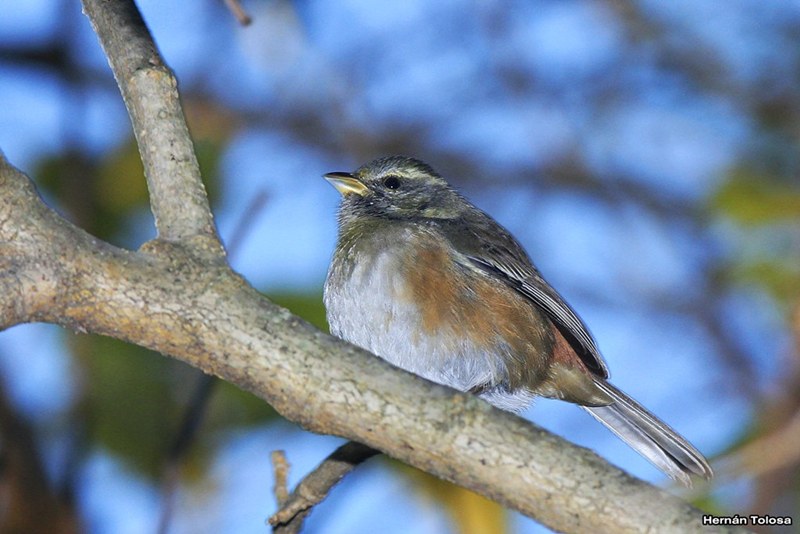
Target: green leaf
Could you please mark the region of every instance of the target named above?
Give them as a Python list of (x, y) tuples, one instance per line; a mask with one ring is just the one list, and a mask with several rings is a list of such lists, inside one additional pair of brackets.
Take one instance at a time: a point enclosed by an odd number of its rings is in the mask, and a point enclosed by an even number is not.
[(756, 284), (766, 289), (776, 301), (785, 307), (791, 307), (800, 295), (800, 263), (795, 257), (795, 261), (786, 260), (766, 261), (757, 261), (743, 262), (734, 266), (731, 275), (736, 282)]
[(772, 176), (745, 169), (737, 169), (731, 176), (718, 190), (711, 201), (711, 208), (743, 225), (761, 225), (794, 219), (800, 219), (800, 183), (791, 184)]

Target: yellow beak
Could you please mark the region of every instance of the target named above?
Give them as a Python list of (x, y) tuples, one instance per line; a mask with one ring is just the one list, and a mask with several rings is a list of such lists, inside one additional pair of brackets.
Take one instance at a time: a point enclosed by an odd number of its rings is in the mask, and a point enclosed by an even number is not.
[(324, 175), (324, 178), (332, 185), (343, 195), (352, 194), (356, 194), (363, 197), (369, 190), (364, 184), (350, 173), (346, 172), (332, 172)]

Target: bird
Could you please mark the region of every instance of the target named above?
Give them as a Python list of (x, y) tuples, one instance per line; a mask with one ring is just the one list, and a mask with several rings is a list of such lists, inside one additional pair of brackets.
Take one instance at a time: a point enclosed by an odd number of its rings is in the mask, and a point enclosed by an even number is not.
[(330, 172), (323, 177), (342, 194), (338, 214), (338, 237), (324, 286), (323, 298), (331, 333), (378, 356), (392, 364), (437, 383), (477, 395), (500, 409), (519, 413), (538, 396), (576, 403), (672, 479), (691, 487), (691, 474), (710, 480), (713, 471), (704, 456), (682, 436), (609, 381), (609, 370), (589, 329), (575, 311), (545, 279), (517, 240), (489, 215), (471, 203), (428, 164), (407, 156), (386, 156), (370, 162), (351, 172)]

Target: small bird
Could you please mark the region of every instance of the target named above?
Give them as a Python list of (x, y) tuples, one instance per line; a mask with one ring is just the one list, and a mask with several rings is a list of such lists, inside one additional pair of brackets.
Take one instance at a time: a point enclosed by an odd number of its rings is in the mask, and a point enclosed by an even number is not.
[(435, 382), (477, 395), (499, 408), (517, 412), (527, 407), (536, 395), (576, 403), (671, 478), (691, 486), (690, 473), (709, 479), (713, 472), (703, 455), (679, 434), (609, 382), (607, 367), (588, 328), (554, 288), (544, 279), (516, 239), (496, 221), (469, 202), (428, 165), (411, 157), (393, 156), (375, 160), (351, 172), (333, 172), (323, 176), (343, 195), (338, 215), (338, 239), (324, 288), (324, 302), (332, 334), (374, 353), (397, 366)]

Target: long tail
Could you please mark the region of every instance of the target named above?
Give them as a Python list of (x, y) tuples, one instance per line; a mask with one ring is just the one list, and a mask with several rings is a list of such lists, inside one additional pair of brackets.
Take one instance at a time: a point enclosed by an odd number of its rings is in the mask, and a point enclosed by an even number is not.
[(604, 380), (596, 380), (596, 385), (615, 400), (612, 404), (605, 406), (581, 406), (631, 447), (670, 477), (687, 486), (691, 486), (690, 473), (707, 479), (711, 478), (713, 473), (707, 461), (700, 452), (674, 430), (650, 413), (636, 401)]

